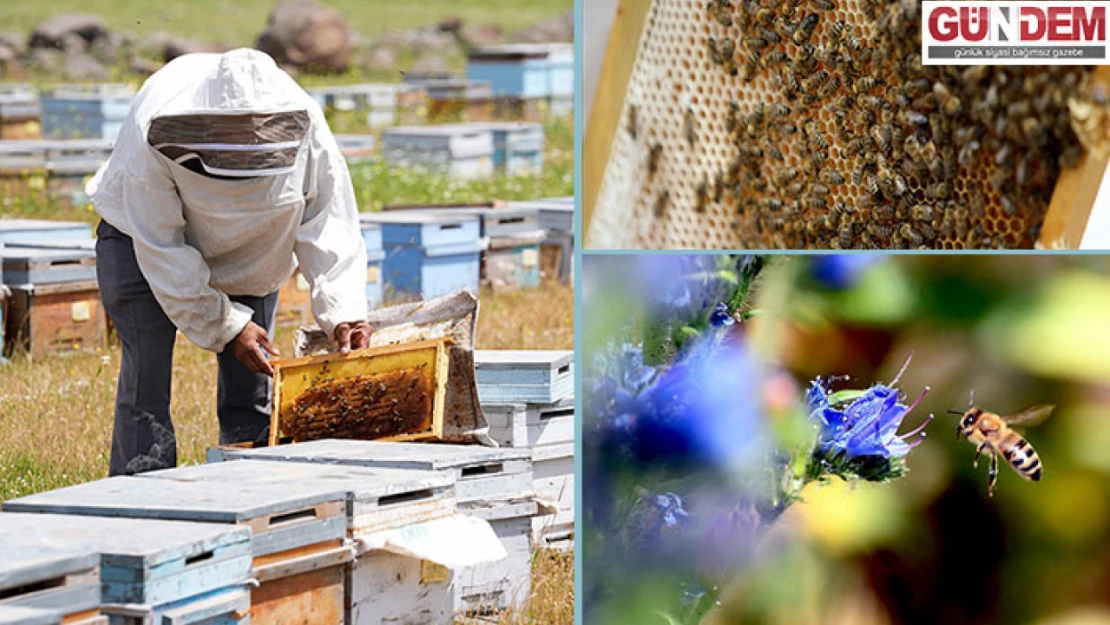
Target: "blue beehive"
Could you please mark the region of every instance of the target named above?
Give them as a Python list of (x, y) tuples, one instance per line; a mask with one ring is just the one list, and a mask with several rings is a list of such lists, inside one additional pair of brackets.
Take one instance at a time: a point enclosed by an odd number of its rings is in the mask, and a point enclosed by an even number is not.
[(10, 285), (40, 285), (81, 282), (96, 280), (96, 255), (94, 251), (81, 249), (56, 249), (32, 247), (20, 247), (16, 245), (6, 245), (0, 249), (1, 282)]
[(111, 139), (116, 138), (129, 111), (133, 95), (131, 88), (124, 84), (111, 83), (86, 85), (75, 84), (59, 86), (42, 98), (43, 137), (55, 139), (90, 139), (94, 138)]
[(489, 124), (493, 137), (494, 148), (493, 161), (495, 169), (510, 175), (525, 173), (539, 174), (542, 169), (545, 135), (542, 123), (506, 122), (495, 122)]
[(479, 289), (481, 244), (479, 219), (475, 217), (457, 216), (421, 211), (403, 211), (390, 213), (369, 213), (361, 216), (363, 223), (380, 224), (385, 253), (383, 264), (384, 283), (394, 294), (427, 299), (461, 290), (477, 293)]
[(419, 166), (444, 173), (460, 179), (471, 179), (487, 177), (493, 173), (493, 159), (494, 153), (493, 134), (488, 124), (453, 124), (449, 125), (397, 127), (385, 130), (382, 136), (383, 154), (387, 161), (397, 166), (406, 167)]
[(0, 512), (0, 554), (10, 546), (34, 546), (61, 549), (87, 549), (100, 553), (102, 612), (109, 614), (113, 624), (141, 622), (196, 623), (227, 625), (245, 622), (250, 608), (250, 592), (247, 588), (251, 572), (250, 529), (216, 524), (85, 517), (76, 522), (74, 517), (65, 515)]
[(385, 256), (381, 226), (375, 223), (363, 221), (361, 227), (367, 254), (368, 265), (367, 272), (366, 296), (369, 309), (374, 310), (383, 304), (382, 263)]
[(93, 239), (93, 230), (90, 224), (82, 222), (73, 222), (27, 219), (0, 219), (0, 243), (5, 243), (12, 240), (27, 241), (54, 241), (60, 239)]
[(569, 281), (572, 275), (575, 222), (575, 206), (574, 197), (566, 198), (543, 199), (529, 202), (513, 202), (508, 205), (513, 208), (533, 208), (539, 212), (539, 226), (547, 234), (541, 246), (542, 266), (545, 272), (558, 276), (560, 280)]
[(573, 44), (513, 44), (473, 48), (469, 54), (467, 70), (468, 79), (489, 82), (497, 96), (509, 96), (519, 98), (564, 98), (574, 94), (574, 67)]
[(468, 56), (467, 75), (468, 79), (489, 82), (496, 96), (508, 96), (522, 98), (544, 98), (551, 95), (551, 85), (549, 60), (549, 52), (543, 45), (521, 44), (477, 47), (471, 49)]

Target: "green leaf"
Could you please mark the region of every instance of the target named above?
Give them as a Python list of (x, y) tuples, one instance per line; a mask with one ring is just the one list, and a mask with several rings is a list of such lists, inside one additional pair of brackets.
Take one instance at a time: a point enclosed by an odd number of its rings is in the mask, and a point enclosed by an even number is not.
[(829, 399), (830, 405), (838, 406), (842, 404), (849, 403), (857, 399), (867, 392), (864, 390), (846, 389), (830, 394)]

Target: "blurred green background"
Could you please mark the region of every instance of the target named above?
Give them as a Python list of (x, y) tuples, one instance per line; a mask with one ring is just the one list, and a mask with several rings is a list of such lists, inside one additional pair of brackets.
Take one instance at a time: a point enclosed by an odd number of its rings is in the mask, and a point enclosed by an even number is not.
[[(911, 402), (927, 385), (931, 390), (905, 421), (902, 431), (914, 428), (930, 413), (936, 414), (925, 441), (907, 458), (909, 474), (889, 484), (812, 484), (761, 541), (757, 562), (724, 587), (721, 604), (704, 622), (782, 625), (988, 624), (1110, 624), (1110, 257), (1078, 255), (893, 255), (870, 266), (849, 289), (834, 290), (822, 285), (813, 275), (818, 256), (769, 256), (749, 302), (759, 313), (742, 325), (759, 355), (792, 374), (799, 393), (817, 376), (850, 376), (842, 388), (863, 388), (875, 382), (890, 383), (912, 353), (912, 360), (898, 384)], [(993, 499), (987, 496), (988, 460), (973, 468), (974, 445), (955, 436), (957, 418), (946, 410), (966, 410), (972, 390), (977, 406), (1005, 415), (1038, 403), (1056, 404), (1054, 415), (1042, 424), (1021, 430), (1040, 454), (1045, 476), (1039, 483), (1027, 482), (1003, 463)], [(645, 297), (628, 286), (627, 256), (587, 263), (584, 276), (586, 356), (634, 315)]]
[[(908, 457), (909, 475), (886, 486), (810, 485), (804, 503), (791, 509), (767, 538), (761, 563), (727, 588), (722, 607), (709, 622), (821, 624), (1110, 623), (1110, 258), (1098, 256), (976, 256), (892, 256), (866, 270), (854, 286), (841, 292), (824, 289), (811, 278), (806, 257), (787, 258), (769, 267), (759, 288), (757, 306), (764, 311), (749, 330), (757, 346), (803, 382), (820, 375), (850, 375), (855, 387), (892, 379), (912, 352), (913, 358), (899, 386), (912, 398), (926, 385), (932, 389), (903, 427), (914, 427), (928, 412), (936, 415), (927, 440)], [(965, 410), (972, 390), (978, 406), (1005, 415), (1042, 401), (1058, 406), (1050, 420), (1023, 432), (1040, 454), (1046, 473), (1041, 483), (1027, 482), (1003, 465), (994, 498), (987, 497), (987, 461), (972, 468), (973, 445), (954, 436), (956, 419), (945, 410)]]

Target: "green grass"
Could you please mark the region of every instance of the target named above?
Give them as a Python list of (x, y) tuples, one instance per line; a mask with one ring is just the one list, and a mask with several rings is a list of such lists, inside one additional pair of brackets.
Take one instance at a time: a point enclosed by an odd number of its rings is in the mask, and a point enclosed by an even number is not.
[[(3, 10), (5, 30), (29, 31), (40, 21), (52, 15), (65, 12), (91, 13), (101, 16), (110, 28), (142, 36), (160, 32), (166, 32), (196, 40), (232, 46), (252, 46), (257, 34), (263, 30), (276, 0), (128, 0), (51, 0), (47, 2), (28, 2), (6, 1)], [(329, 0), (325, 3), (345, 12), (353, 31), (370, 38), (387, 32), (434, 25), (446, 16), (457, 16), (472, 24), (499, 23), (507, 34), (542, 20), (560, 15), (573, 7), (572, 0), (421, 0), (417, 2), (390, 0)]]

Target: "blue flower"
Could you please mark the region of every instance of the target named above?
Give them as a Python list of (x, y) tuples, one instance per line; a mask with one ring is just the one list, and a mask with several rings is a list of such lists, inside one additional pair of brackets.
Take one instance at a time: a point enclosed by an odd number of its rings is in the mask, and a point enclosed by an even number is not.
[(850, 288), (855, 285), (866, 271), (874, 265), (886, 257), (881, 254), (825, 254), (814, 257), (810, 265), (810, 274), (819, 285), (832, 290), (842, 290)]
[(718, 303), (710, 315), (709, 321), (711, 326), (716, 327), (722, 327), (734, 325), (735, 320), (728, 310), (728, 306), (724, 303)]
[[(856, 476), (871, 480), (882, 480), (899, 475), (905, 468), (901, 461), (924, 437), (924, 429), (932, 419), (932, 415), (916, 429), (900, 436), (897, 432), (907, 414), (916, 407), (929, 389), (925, 388), (915, 401), (909, 407), (900, 402), (900, 391), (894, 388), (897, 378), (889, 385), (877, 384), (864, 391), (837, 395), (831, 393), (824, 380), (818, 379), (813, 382), (807, 394), (807, 402), (811, 420), (818, 424), (819, 432), (810, 469), (811, 477), (816, 477), (823, 471), (848, 477)], [(920, 438), (909, 440), (920, 433)]]
[(629, 433), (632, 452), (636, 460), (650, 466), (657, 462), (688, 464), (728, 470), (753, 459), (753, 445), (759, 437), (761, 417), (760, 397), (761, 369), (740, 339), (724, 340), (716, 333), (709, 333), (698, 338), (680, 353), (676, 363), (658, 375), (640, 395), (636, 413)]

